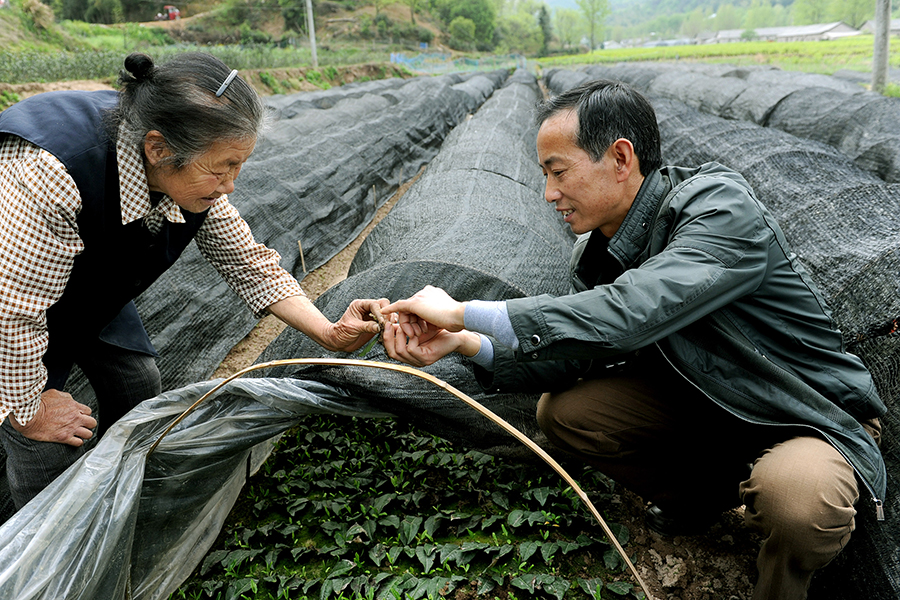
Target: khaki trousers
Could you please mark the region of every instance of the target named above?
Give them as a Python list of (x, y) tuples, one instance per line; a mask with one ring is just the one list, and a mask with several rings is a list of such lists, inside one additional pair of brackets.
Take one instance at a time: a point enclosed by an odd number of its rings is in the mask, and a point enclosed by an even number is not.
[[(753, 600), (804, 599), (814, 571), (828, 564), (845, 546), (854, 528), (855, 506), (859, 494), (853, 469), (831, 445), (803, 428), (748, 424), (719, 407), (676, 373), (655, 348), (646, 350), (621, 373), (583, 380), (564, 392), (544, 395), (538, 403), (537, 421), (553, 445), (589, 463), (619, 483), (669, 512), (695, 514), (710, 511), (717, 513), (744, 504), (746, 524), (762, 533), (764, 540), (757, 561), (759, 576)], [(877, 421), (870, 433), (879, 434)]]

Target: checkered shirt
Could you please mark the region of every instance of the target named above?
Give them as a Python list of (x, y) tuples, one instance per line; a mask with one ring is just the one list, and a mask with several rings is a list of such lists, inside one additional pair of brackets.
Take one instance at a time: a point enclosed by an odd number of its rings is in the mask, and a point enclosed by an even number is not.
[[(19, 423), (25, 424), (35, 415), (47, 377), (42, 358), (48, 346), (46, 310), (63, 295), (75, 258), (84, 248), (76, 226), (81, 200), (77, 187), (65, 168), (53, 155), (16, 136), (0, 136), (0, 421), (12, 412)], [(195, 239), (201, 253), (258, 317), (264, 315), (266, 307), (282, 299), (304, 294), (295, 278), (279, 266), (280, 257), (277, 252), (255, 242), (248, 226), (224, 195), (210, 210)], [(134, 149), (121, 144), (117, 148), (122, 218), (123, 225), (142, 218), (151, 230), (158, 229), (164, 218), (174, 223), (184, 223), (180, 208), (167, 195), (154, 208), (151, 203), (142, 158)]]

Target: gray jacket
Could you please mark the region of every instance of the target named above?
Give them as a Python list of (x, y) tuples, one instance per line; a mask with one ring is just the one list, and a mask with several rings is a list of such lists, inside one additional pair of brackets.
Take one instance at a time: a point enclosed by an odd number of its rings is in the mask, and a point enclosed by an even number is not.
[[(569, 386), (597, 362), (613, 362), (642, 347), (655, 343), (675, 369), (723, 408), (742, 419), (763, 424), (791, 424), (812, 427), (825, 437), (848, 459), (871, 494), (880, 515), (886, 484), (885, 464), (876, 444), (858, 422), (883, 415), (886, 410), (876, 391), (871, 375), (857, 356), (844, 352), (842, 339), (823, 298), (789, 246), (778, 224), (739, 174), (714, 162), (693, 170), (668, 166), (646, 178), (624, 222), (609, 242), (598, 232), (579, 237), (572, 258), (573, 294), (557, 298), (546, 295), (507, 301), (509, 316), (520, 345), (516, 352), (495, 343), (495, 370), (492, 376), (482, 371), (478, 376), (486, 387), (508, 390), (551, 391)], [(605, 263), (617, 266), (612, 276), (599, 266)]]

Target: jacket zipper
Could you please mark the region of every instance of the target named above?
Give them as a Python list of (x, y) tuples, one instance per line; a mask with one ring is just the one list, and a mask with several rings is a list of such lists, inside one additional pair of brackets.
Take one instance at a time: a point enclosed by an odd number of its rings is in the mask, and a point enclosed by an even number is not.
[[(795, 426), (806, 427), (818, 433), (828, 442), (828, 437), (820, 430), (810, 425), (784, 424), (780, 424), (764, 423), (752, 420), (737, 414), (728, 407), (724, 406), (713, 398), (682, 373), (669, 359), (658, 343), (653, 343), (667, 362), (682, 378), (713, 402), (737, 418), (753, 424), (773, 426)], [(877, 521), (885, 521), (885, 516), (884, 509), (882, 500), (878, 498), (874, 490), (844, 453), (832, 443), (829, 440), (829, 444), (847, 461), (869, 493), (874, 503), (876, 517)]]

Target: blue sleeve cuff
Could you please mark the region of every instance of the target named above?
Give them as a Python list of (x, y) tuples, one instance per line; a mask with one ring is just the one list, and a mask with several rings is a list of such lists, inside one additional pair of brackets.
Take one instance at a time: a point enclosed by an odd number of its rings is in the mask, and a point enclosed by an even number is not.
[(488, 335), (495, 339), (501, 344), (515, 350), (519, 345), (517, 337), (513, 329), (507, 310), (506, 302), (502, 301), (493, 302), (473, 300), (466, 303), (464, 314), (464, 326), (468, 330)]
[(478, 334), (481, 339), (481, 345), (479, 351), (469, 359), (474, 362), (474, 363), (488, 371), (494, 371), (494, 354), (493, 345), (490, 339), (486, 336), (480, 333)]

